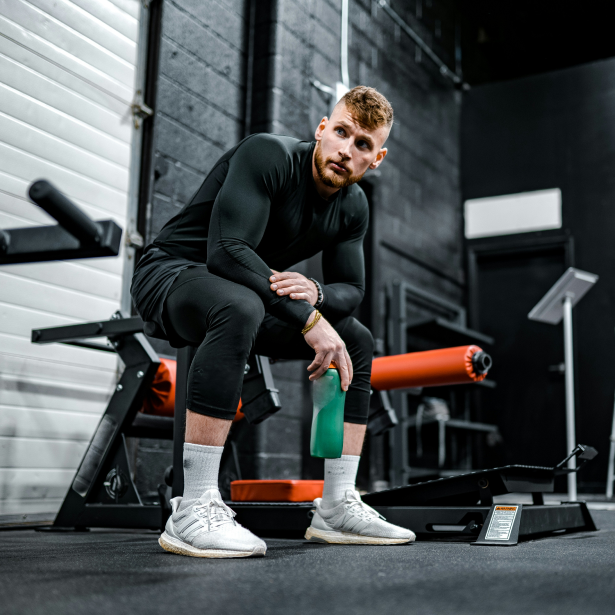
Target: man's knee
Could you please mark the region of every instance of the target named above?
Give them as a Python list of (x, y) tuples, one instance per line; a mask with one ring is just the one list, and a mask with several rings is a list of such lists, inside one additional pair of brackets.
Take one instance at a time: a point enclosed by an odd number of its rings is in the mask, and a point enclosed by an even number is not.
[(227, 299), (221, 311), (230, 325), (255, 335), (258, 330), (265, 316), (265, 310), (263, 302), (255, 292), (245, 287)]
[(349, 354), (359, 353), (366, 356), (371, 360), (374, 350), (374, 340), (371, 331), (365, 326), (353, 317), (348, 317), (341, 322), (338, 330), (347, 347)]

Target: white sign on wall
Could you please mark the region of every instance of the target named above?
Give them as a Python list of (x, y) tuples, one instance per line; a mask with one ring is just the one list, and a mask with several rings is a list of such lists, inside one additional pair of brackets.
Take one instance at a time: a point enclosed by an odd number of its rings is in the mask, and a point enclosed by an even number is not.
[(559, 188), (550, 189), (507, 195), (467, 200), (464, 204), (465, 224), (465, 235), (468, 239), (561, 228), (562, 222), (561, 192)]

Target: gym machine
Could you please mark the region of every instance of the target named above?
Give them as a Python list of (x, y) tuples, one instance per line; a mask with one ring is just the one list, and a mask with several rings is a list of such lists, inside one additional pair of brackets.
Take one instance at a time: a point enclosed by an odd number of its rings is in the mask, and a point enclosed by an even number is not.
[[(565, 467), (568, 457), (555, 467), (541, 467), (513, 465), (419, 483), (364, 495), (362, 499), (390, 522), (414, 531), (420, 539), (469, 539), (475, 544), (507, 546), (514, 545), (520, 540), (544, 536), (557, 531), (593, 531), (597, 529), (585, 502), (563, 502), (558, 505), (545, 505), (543, 493), (554, 493), (554, 477), (572, 471)], [(313, 507), (310, 502), (300, 503), (230, 502), (239, 522), (259, 535), (296, 535), (305, 530)], [(598, 454), (592, 447), (579, 444), (569, 456), (587, 462)], [(513, 493), (532, 494), (532, 505), (518, 504)], [(508, 496), (505, 502), (494, 503), (494, 496)], [(578, 471), (582, 464), (573, 470)]]
[(38, 180), (29, 187), (29, 195), (32, 201), (56, 220), (60, 224), (4, 230), (0, 229), (0, 265), (113, 256), (118, 256), (122, 230), (113, 220), (94, 221), (78, 207), (46, 180)]
[[(54, 529), (97, 527), (161, 529), (170, 513), (165, 483), (159, 486), (159, 502), (143, 502), (132, 482), (126, 447), (126, 436), (174, 439), (173, 470), (166, 472), (165, 481), (172, 489), (173, 496), (181, 495), (183, 488), (182, 454), (184, 437), (187, 375), (196, 349), (189, 346), (178, 351), (174, 418), (139, 413), (160, 362), (143, 333), (145, 325), (140, 318), (122, 318), (118, 315), (109, 321), (33, 330), (32, 341), (39, 344), (59, 342), (118, 353), (126, 367), (71, 485), (54, 524)], [(585, 502), (565, 502), (559, 505), (545, 505), (543, 493), (553, 493), (555, 477), (569, 472), (568, 458), (554, 468), (513, 465), (410, 485), (364, 495), (363, 500), (392, 522), (411, 529), (421, 538), (474, 539), (477, 544), (511, 545), (522, 539), (548, 534), (555, 531), (590, 531), (596, 529)], [(313, 508), (312, 502), (231, 502), (239, 522), (259, 535), (303, 535)], [(252, 356), (246, 370), (241, 408), (249, 422), (258, 423), (281, 407), (267, 357)], [(401, 374), (386, 369), (389, 361), (400, 367), (414, 358), (409, 356), (375, 358), (375, 385), (402, 388), (406, 383)], [(479, 371), (489, 365), (489, 358), (476, 347), (463, 350), (470, 365)], [(533, 504), (520, 505), (511, 497), (506, 504), (494, 502), (493, 498), (513, 493), (531, 493)], [(570, 456), (587, 462), (598, 454), (592, 447), (578, 445)], [(106, 338), (110, 345), (91, 342), (92, 338)], [(380, 406), (371, 416), (383, 414)], [(452, 356), (460, 349), (447, 349)], [(420, 363), (429, 363), (429, 356)], [(379, 401), (381, 395), (371, 395)]]
[[(189, 346), (178, 351), (177, 381), (185, 384), (176, 388), (174, 417), (149, 415), (139, 412), (151, 387), (161, 362), (143, 332), (156, 333), (138, 317), (124, 318), (118, 311), (110, 320), (42, 329), (32, 330), (32, 342), (37, 344), (60, 343), (107, 352), (116, 352), (124, 364), (125, 368), (84, 456), (51, 529), (100, 527), (161, 529), (170, 512), (167, 496), (167, 484), (160, 484), (158, 488), (159, 499), (156, 503), (143, 501), (133, 482), (126, 442), (127, 437), (140, 437), (174, 440), (173, 465), (181, 471), (169, 469), (165, 478), (175, 497), (183, 492), (182, 456), (185, 425), (186, 386), (188, 371), (196, 349)], [(242, 393), (242, 411), (249, 422), (257, 424), (281, 408), (278, 392), (274, 384), (268, 358), (252, 355), (247, 366)], [(106, 337), (108, 344), (94, 341)]]

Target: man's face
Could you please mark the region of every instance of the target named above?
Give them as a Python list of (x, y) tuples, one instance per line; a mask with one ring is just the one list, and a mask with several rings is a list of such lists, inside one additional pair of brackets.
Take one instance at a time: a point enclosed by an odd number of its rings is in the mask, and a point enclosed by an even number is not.
[(334, 110), (330, 119), (323, 118), (316, 131), (315, 137), (317, 142), (314, 155), (315, 167), (318, 179), (329, 188), (339, 189), (360, 181), (367, 169), (377, 169), (388, 151), (382, 147), (388, 136), (389, 128), (381, 127), (374, 130), (369, 130), (360, 126), (344, 105), (340, 104)]

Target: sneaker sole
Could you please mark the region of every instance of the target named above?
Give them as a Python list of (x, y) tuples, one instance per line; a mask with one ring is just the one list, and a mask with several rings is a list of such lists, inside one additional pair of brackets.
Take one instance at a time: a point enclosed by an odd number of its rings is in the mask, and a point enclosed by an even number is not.
[(250, 551), (239, 551), (219, 549), (200, 549), (186, 543), (169, 535), (164, 531), (160, 537), (158, 542), (163, 549), (169, 552), (181, 555), (205, 558), (229, 558), (252, 557), (263, 557), (266, 553), (266, 547), (262, 547), (258, 546)]
[(349, 532), (331, 531), (320, 530), (309, 526), (305, 535), (305, 539), (309, 541), (326, 543), (331, 544), (351, 544), (374, 545), (384, 545), (405, 544), (415, 541), (415, 536), (408, 538), (389, 538), (366, 536), (355, 534)]

